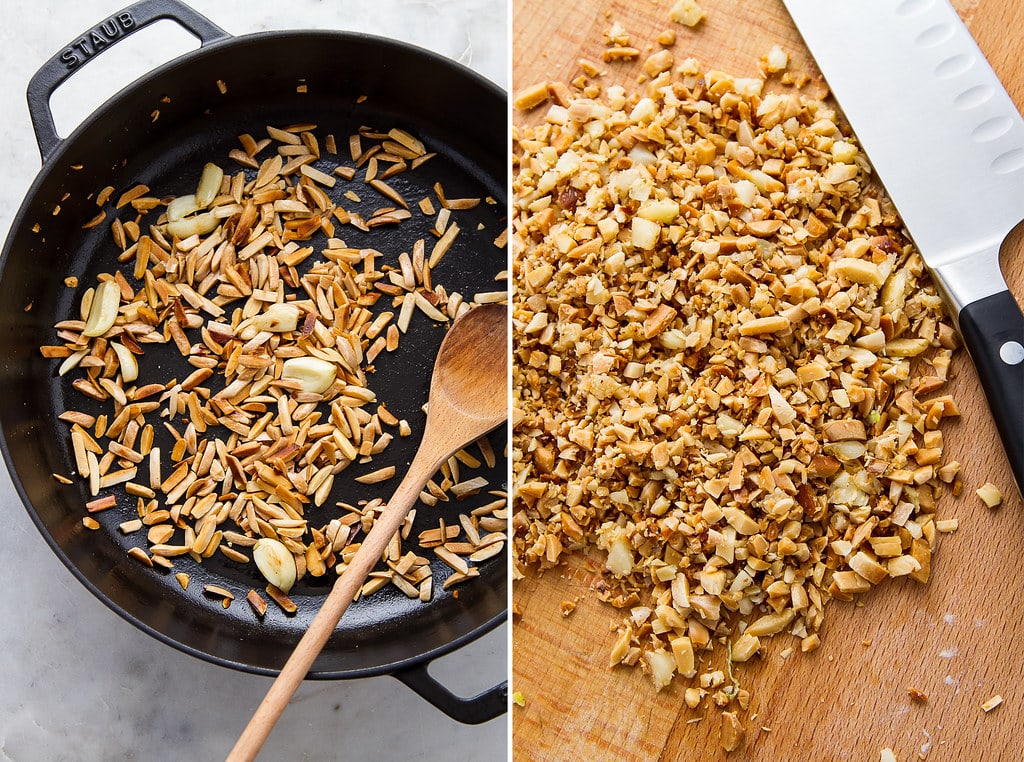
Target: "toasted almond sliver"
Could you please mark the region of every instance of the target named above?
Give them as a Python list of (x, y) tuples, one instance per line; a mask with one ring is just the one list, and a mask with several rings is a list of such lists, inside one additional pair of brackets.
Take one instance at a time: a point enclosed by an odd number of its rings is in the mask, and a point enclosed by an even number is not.
[(377, 190), (383, 195), (408, 210), (409, 206), (404, 197), (388, 184), (379, 179), (375, 179), (368, 182), (372, 187)]
[(466, 497), (477, 493), (488, 485), (487, 479), (480, 477), (474, 477), (470, 479), (456, 484), (451, 487), (451, 492), (458, 498)]
[(336, 177), (327, 174), (318, 169), (309, 165), (303, 165), (299, 168), (301, 174), (314, 180), (320, 184), (330, 188), (334, 187), (336, 181)]
[(266, 615), (267, 607), (267, 603), (258, 592), (254, 590), (250, 590), (247, 595), (246, 598), (256, 615), (261, 618)]
[(457, 572), (452, 574), (446, 578), (443, 584), (443, 588), (447, 590), (456, 585), (479, 576), (479, 569), (471, 566), (465, 574)]
[(391, 478), (395, 475), (397, 469), (393, 466), (388, 466), (355, 478), (354, 480), (363, 484), (373, 484), (381, 482)]
[(397, 324), (398, 329), (403, 333), (407, 331), (410, 323), (412, 315), (416, 307), (416, 298), (412, 295), (406, 295), (402, 303)]
[(301, 145), (302, 142), (301, 137), (293, 132), (286, 131), (273, 126), (267, 125), (266, 130), (267, 134), (273, 139), (283, 143), (294, 145)]
[(286, 595), (277, 588), (271, 584), (267, 586), (266, 591), (269, 596), (288, 614), (294, 614), (297, 610), (296, 604)]
[(431, 251), (428, 262), (431, 269), (434, 269), (449, 250), (460, 231), (459, 226), (453, 222), (445, 231), (441, 238), (435, 244)]
[(504, 542), (496, 542), (488, 545), (472, 553), (468, 556), (469, 560), (475, 563), (479, 563), (500, 554), (504, 548)]
[(120, 531), (125, 534), (140, 530), (143, 526), (141, 519), (134, 519), (123, 522), (118, 526)]
[(149, 193), (149, 187), (143, 184), (139, 184), (124, 192), (117, 201), (115, 206), (118, 210), (132, 201)]
[(469, 566), (461, 557), (442, 547), (433, 548), (435, 554), (450, 567), (455, 571), (465, 575), (469, 573)]
[(433, 320), (444, 323), (448, 322), (448, 316), (443, 313), (431, 304), (424, 295), (420, 291), (416, 291), (413, 295), (416, 306), (426, 315)]
[(132, 547), (126, 552), (129, 556), (138, 561), (144, 565), (151, 567), (153, 566), (153, 561), (145, 551), (137, 547)]
[(90, 501), (86, 504), (86, 508), (89, 513), (99, 512), (114, 507), (116, 504), (116, 496), (112, 494)]

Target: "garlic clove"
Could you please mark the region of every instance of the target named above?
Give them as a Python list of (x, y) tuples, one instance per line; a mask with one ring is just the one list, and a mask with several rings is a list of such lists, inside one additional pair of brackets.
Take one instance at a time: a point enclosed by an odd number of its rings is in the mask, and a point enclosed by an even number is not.
[(290, 358), (284, 361), (282, 368), (282, 378), (298, 381), (301, 385), (302, 391), (312, 393), (321, 393), (325, 391), (333, 384), (336, 377), (337, 369), (334, 364), (318, 358), (306, 356), (302, 357)]
[(284, 544), (277, 540), (269, 538), (260, 538), (253, 546), (252, 553), (253, 559), (262, 575), (272, 584), (284, 593), (288, 593), (296, 581), (296, 567), (294, 557)]
[(172, 222), (181, 220), (199, 210), (198, 200), (194, 194), (189, 194), (177, 197), (168, 203), (166, 213), (168, 221)]
[(203, 209), (209, 206), (219, 193), (223, 181), (224, 173), (220, 167), (212, 163), (207, 163), (204, 167), (195, 195), (195, 200), (198, 208)]
[(194, 235), (203, 235), (215, 229), (220, 222), (212, 211), (194, 216), (170, 221), (167, 225), (167, 232), (179, 239), (184, 239)]
[(263, 312), (254, 316), (247, 321), (248, 325), (260, 331), (279, 332), (286, 332), (295, 330), (298, 324), (300, 310), (297, 305), (286, 303), (276, 303), (271, 305)]
[(133, 353), (122, 344), (118, 342), (111, 342), (110, 346), (112, 347), (118, 359), (122, 380), (127, 383), (137, 380), (139, 372), (138, 363)]
[(106, 333), (113, 325), (117, 317), (121, 296), (119, 287), (113, 280), (101, 282), (94, 292), (85, 326), (83, 330), (83, 335), (89, 337), (98, 337)]

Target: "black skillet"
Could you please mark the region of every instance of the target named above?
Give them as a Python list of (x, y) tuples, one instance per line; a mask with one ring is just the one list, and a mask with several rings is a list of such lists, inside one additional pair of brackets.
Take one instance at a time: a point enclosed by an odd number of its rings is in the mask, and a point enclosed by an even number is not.
[[(419, 137), (439, 155), (419, 169), (393, 178), (393, 184), (410, 200), (423, 198), (439, 180), (450, 197), (490, 195), (496, 202), (458, 213), (462, 233), (435, 272), (435, 281), (468, 296), (502, 287), (493, 277), (505, 267), (505, 254), (492, 243), (506, 223), (506, 96), (499, 88), (456, 63), (408, 45), (366, 35), (321, 31), (281, 32), (232, 37), (178, 0), (144, 0), (109, 17), (68, 45), (41, 68), (28, 87), (29, 109), (44, 163), (13, 223), (0, 263), (0, 447), (25, 507), (50, 547), (89, 590), (125, 619), (151, 635), (183, 651), (216, 664), (264, 675), (276, 675), (327, 591), (327, 578), (302, 580), (291, 592), (300, 612), (288, 617), (273, 605), (261, 622), (244, 601), (247, 590), (264, 586), (255, 569), (216, 556), (200, 566), (186, 560), (176, 566), (193, 577), (185, 592), (170, 573), (146, 569), (125, 554), (132, 545), (145, 545), (144, 538), (123, 536), (116, 527), (135, 510), (129, 499), (98, 515), (102, 528), (91, 532), (81, 525), (88, 493), (80, 479), (66, 486), (51, 475), (75, 472), (66, 425), (56, 417), (67, 408), (99, 412), (55, 373), (57, 362), (41, 358), (38, 346), (57, 342), (52, 324), (75, 314), (82, 290), (118, 265), (108, 225), (116, 213), (111, 205), (123, 191), (141, 182), (159, 196), (192, 192), (204, 162), (213, 160), (237, 172), (226, 156), (242, 132), (263, 135), (263, 126), (315, 122), (319, 136), (335, 133), (342, 156), (321, 162), (328, 173), (344, 158), (347, 136), (362, 124), (383, 130), (401, 126)], [(505, 682), (468, 700), (454, 695), (427, 674), (428, 662), (478, 637), (505, 619), (507, 582), (504, 554), (482, 564), (480, 578), (446, 592), (440, 588), (448, 567), (435, 562), (435, 595), (427, 605), (412, 601), (389, 588), (354, 604), (314, 665), (310, 678), (333, 679), (392, 674), (458, 721), (485, 722), (506, 710)], [(110, 99), (64, 140), (57, 136), (48, 97), (76, 68), (141, 27), (168, 18), (200, 38), (202, 47), (151, 72)], [(379, 356), (368, 384), (395, 414), (421, 429), (430, 371), (443, 332), (427, 319), (416, 319), (396, 354)], [(379, 249), (390, 264), (418, 238), (429, 236), (430, 221), (418, 214), (395, 229), (377, 228), (367, 235), (347, 226), (336, 233), (349, 245)], [(362, 487), (345, 477), (381, 467), (378, 462), (343, 471), (321, 516), (330, 516), (333, 502), (385, 497), (389, 488)], [(149, 348), (140, 365), (161, 380), (189, 372), (172, 347)], [(420, 507), (415, 532), (483, 503), (484, 496), (442, 510)], [(484, 476), (498, 489), (505, 487), (504, 427), (491, 437), (499, 463)], [(418, 438), (396, 439), (384, 457), (400, 469), (411, 460)], [(109, 184), (115, 188), (104, 225), (88, 230), (82, 226), (97, 214), (96, 192)], [(200, 591), (209, 582), (229, 588), (237, 598), (227, 611)], [(355, 184), (367, 211), (385, 204), (361, 183)], [(78, 289), (62, 283), (70, 275), (80, 278)]]

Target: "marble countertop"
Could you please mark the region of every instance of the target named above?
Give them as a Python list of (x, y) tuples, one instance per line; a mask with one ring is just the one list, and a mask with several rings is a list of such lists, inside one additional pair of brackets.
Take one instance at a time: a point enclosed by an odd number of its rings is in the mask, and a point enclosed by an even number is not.
[[(24, 511), (5, 469), (0, 474), (0, 572), (5, 600), (0, 615), (0, 761), (223, 759), (272, 680), (210, 665), (154, 640), (114, 614), (88, 592), (51, 553)], [(303, 684), (260, 755), (263, 760), (317, 760), (371, 758), (386, 760), (491, 760), (505, 757), (508, 740), (507, 715), (479, 726), (463, 726), (451, 720), (394, 679), (377, 678)], [(507, 89), (507, 7), (504, 0), (222, 0), (191, 0), (192, 7), (232, 34), (290, 28), (338, 28), (384, 35), (429, 48), (470, 66)], [(5, 236), (40, 163), (25, 104), (25, 85), (42, 63), (81, 33), (120, 9), (118, 0), (5, 0), (0, 6), (0, 113), (4, 114), (3, 179), (0, 185), (0, 234)], [(164, 20), (103, 53), (58, 90), (51, 103), (60, 134), (65, 134), (117, 89), (157, 65), (196, 46), (196, 40), (172, 23)], [(431, 673), (459, 695), (472, 695), (506, 676), (508, 628), (504, 625), (432, 665)]]

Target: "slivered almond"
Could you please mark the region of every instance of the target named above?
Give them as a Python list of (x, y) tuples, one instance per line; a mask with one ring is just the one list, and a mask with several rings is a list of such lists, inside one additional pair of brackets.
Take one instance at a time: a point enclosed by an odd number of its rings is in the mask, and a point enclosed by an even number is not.
[(256, 615), (261, 618), (265, 616), (267, 609), (267, 603), (258, 592), (254, 590), (250, 590), (247, 595), (246, 598)]
[(441, 560), (455, 571), (464, 575), (469, 574), (469, 567), (461, 557), (441, 546), (433, 548), (434, 552)]
[(96, 513), (116, 506), (116, 496), (112, 494), (103, 497), (95, 499), (86, 503), (86, 508), (89, 513)]
[(268, 596), (278, 604), (285, 613), (290, 614), (294, 614), (297, 610), (296, 604), (284, 593), (272, 584), (269, 584), (266, 589)]

